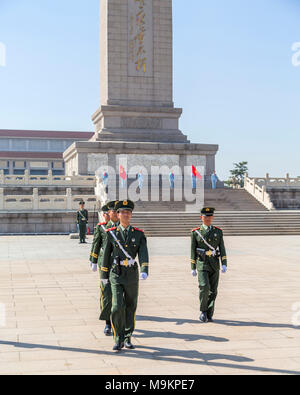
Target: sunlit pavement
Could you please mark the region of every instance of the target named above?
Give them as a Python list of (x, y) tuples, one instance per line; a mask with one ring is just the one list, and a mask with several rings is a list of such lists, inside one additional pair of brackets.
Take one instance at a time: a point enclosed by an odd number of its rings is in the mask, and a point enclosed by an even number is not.
[(135, 351), (124, 351), (117, 355), (112, 353), (113, 339), (103, 335), (104, 324), (99, 321), (99, 274), (91, 273), (88, 263), (90, 245), (79, 245), (78, 241), (62, 236), (34, 237), (0, 237), (0, 374), (7, 374), (242, 374), (300, 374), (300, 237), (226, 237), (229, 271), (221, 279), (214, 324), (200, 324), (197, 281), (190, 276), (189, 238), (149, 239), (151, 269), (149, 280), (140, 284), (140, 298), (137, 319), (137, 326), (133, 342), (136, 346)]

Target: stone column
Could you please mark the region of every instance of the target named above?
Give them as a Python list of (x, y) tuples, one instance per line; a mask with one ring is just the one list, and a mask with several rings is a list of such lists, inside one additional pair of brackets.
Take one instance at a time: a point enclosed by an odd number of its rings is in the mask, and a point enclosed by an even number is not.
[(26, 169), (24, 173), (24, 181), (25, 185), (29, 185), (29, 170)]
[(0, 188), (0, 210), (4, 210), (5, 209), (4, 204), (4, 188)]
[(4, 185), (5, 181), (4, 170), (0, 170), (0, 184), (3, 185)]
[(101, 32), (100, 36), (101, 42), (101, 106), (92, 118), (96, 131), (93, 141), (131, 141), (188, 143), (187, 137), (179, 129), (179, 119), (182, 113), (182, 109), (175, 109), (173, 101), (173, 46), (172, 23), (172, 0), (101, 0), (101, 18), (100, 22)]
[(48, 170), (48, 179), (49, 185), (52, 185), (53, 183), (53, 175), (52, 170)]
[(39, 203), (38, 188), (33, 188), (33, 210), (38, 210), (39, 208)]
[(67, 210), (72, 210), (72, 190), (71, 188), (67, 188), (66, 190), (67, 206)]

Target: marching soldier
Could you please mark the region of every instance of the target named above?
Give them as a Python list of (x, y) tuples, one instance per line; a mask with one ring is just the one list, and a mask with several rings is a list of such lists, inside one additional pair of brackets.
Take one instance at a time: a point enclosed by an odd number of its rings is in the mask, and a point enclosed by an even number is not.
[(117, 203), (116, 207), (120, 221), (120, 225), (107, 230), (107, 237), (103, 254), (103, 260), (101, 270), (101, 277), (104, 288), (110, 280), (112, 291), (112, 305), (111, 320), (113, 329), (115, 344), (113, 350), (120, 351), (124, 346), (128, 349), (135, 349), (131, 342), (131, 338), (135, 328), (135, 319), (138, 299), (139, 279), (139, 272), (138, 265), (135, 260), (138, 255), (141, 270), (140, 279), (145, 281), (148, 277), (148, 268), (149, 264), (147, 244), (146, 238), (144, 232), (130, 225), (134, 203), (131, 201), (124, 200)]
[(79, 206), (80, 204), (80, 210), (77, 211), (77, 223), (79, 226), (79, 234), (80, 242), (78, 243), (82, 244), (82, 243), (86, 244), (86, 235), (88, 220), (88, 212), (85, 208), (85, 203), (84, 201), (80, 201)]
[(205, 208), (201, 211), (202, 226), (192, 231), (191, 240), (191, 261), (192, 275), (196, 277), (198, 271), (198, 278), (200, 293), (200, 311), (201, 309), (200, 321), (205, 322), (213, 322), (213, 318), (218, 289), (220, 268), (220, 259), (222, 263), (222, 273), (227, 273), (227, 260), (223, 237), (223, 230), (212, 225), (215, 209), (213, 208)]
[[(117, 213), (115, 209), (115, 200), (102, 207), (103, 215), (106, 221), (98, 224), (95, 230), (94, 238), (91, 251), (90, 258), (90, 263), (93, 271), (97, 272), (98, 268), (101, 269), (102, 257), (104, 242), (106, 238), (106, 229), (118, 225), (118, 217)], [(111, 287), (109, 283), (104, 289), (102, 282), (100, 282), (100, 305), (101, 313), (99, 319), (107, 322), (103, 333), (107, 336), (110, 336), (112, 332), (111, 327), (110, 315), (111, 315), (112, 300)]]

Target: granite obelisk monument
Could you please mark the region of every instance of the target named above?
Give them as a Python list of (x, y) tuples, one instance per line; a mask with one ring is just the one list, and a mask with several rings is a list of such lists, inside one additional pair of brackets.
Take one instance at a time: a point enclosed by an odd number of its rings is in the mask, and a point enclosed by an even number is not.
[(91, 141), (74, 143), (64, 154), (66, 165), (66, 174), (93, 175), (99, 167), (108, 166), (118, 169), (119, 157), (127, 157), (128, 167), (141, 166), (150, 171), (151, 166), (178, 166), (182, 169), (187, 166), (201, 166), (208, 177), (215, 169), (215, 156), (218, 150), (218, 145), (198, 144), (191, 144), (183, 133), (179, 129), (179, 121), (183, 109), (173, 107), (173, 53), (172, 0), (100, 0), (100, 25), (101, 77), (100, 81), (101, 91), (101, 106), (92, 117), (95, 127), (95, 134)]

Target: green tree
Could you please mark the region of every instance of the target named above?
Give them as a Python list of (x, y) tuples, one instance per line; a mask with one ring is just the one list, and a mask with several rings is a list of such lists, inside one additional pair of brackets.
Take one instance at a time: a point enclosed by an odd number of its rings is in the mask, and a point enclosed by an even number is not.
[(246, 174), (248, 171), (248, 162), (245, 161), (237, 163), (234, 163), (234, 169), (230, 171), (231, 176), (228, 181), (224, 182), (230, 187), (234, 187), (239, 186), (242, 188), (244, 187), (244, 178)]

